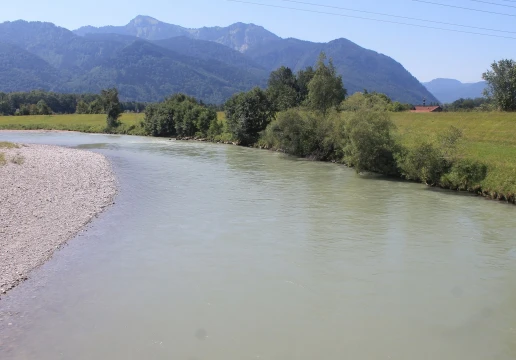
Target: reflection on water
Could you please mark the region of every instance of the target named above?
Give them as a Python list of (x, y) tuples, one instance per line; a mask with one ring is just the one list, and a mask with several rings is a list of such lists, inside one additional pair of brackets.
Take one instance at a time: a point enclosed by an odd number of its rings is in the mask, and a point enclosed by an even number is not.
[(0, 301), (0, 344), (2, 359), (332, 359), (516, 359), (516, 246), (514, 218), (516, 208), (468, 196), (453, 196), (416, 184), (358, 175), (345, 167), (296, 159), (280, 154), (230, 146), (134, 137), (76, 134), (2, 133), (6, 140), (56, 144), (89, 149), (108, 155), (120, 180), (120, 192), (113, 206), (23, 284)]

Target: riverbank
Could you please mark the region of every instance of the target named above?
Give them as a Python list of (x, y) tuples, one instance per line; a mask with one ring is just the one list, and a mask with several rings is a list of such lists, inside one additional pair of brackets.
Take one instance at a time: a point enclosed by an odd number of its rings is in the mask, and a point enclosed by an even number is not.
[[(453, 126), (463, 132), (461, 143), (462, 158), (487, 165), (487, 176), (476, 186), (471, 188), (471, 192), (490, 198), (515, 203), (516, 197), (516, 113), (490, 112), (453, 112), (421, 114), (406, 112), (388, 114), (396, 126), (393, 133), (397, 141), (409, 148), (422, 142), (431, 140)], [(0, 129), (18, 129), (22, 130), (37, 129), (72, 130), (84, 132), (105, 133), (105, 115), (75, 115), (31, 116), (8, 116), (0, 117)], [(132, 114), (128, 113), (121, 116), (122, 126), (113, 131), (120, 134), (145, 135), (142, 125), (144, 114)], [(216, 142), (228, 144), (236, 144), (231, 135), (225, 133), (216, 138)], [(218, 118), (221, 128), (225, 128), (225, 117), (223, 112), (218, 112)], [(201, 140), (210, 141), (206, 136)], [(187, 139), (195, 140), (193, 136)]]
[(46, 145), (29, 145), (6, 143), (0, 143), (0, 156), (3, 160), (0, 165), (0, 296), (27, 278), (31, 270), (39, 266), (51, 257), (55, 250), (73, 237), (96, 216), (112, 203), (116, 192), (116, 179), (109, 162), (103, 155), (86, 151)]

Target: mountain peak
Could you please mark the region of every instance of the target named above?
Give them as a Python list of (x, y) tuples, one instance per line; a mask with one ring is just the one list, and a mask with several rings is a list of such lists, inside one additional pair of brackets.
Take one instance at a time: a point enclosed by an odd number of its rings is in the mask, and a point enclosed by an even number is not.
[(134, 18), (134, 19), (130, 21), (128, 25), (157, 25), (161, 23), (162, 22), (150, 16), (143, 15), (139, 15)]

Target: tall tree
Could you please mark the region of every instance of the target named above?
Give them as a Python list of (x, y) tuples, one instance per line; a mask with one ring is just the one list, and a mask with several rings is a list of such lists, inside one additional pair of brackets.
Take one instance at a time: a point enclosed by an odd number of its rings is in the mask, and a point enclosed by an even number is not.
[(107, 127), (110, 128), (116, 127), (120, 125), (119, 118), (122, 112), (118, 95), (118, 91), (115, 87), (110, 89), (102, 90), (101, 92), (101, 96), (103, 103), (106, 116)]
[(504, 59), (494, 63), (491, 66), (492, 70), (489, 70), (482, 74), (482, 78), (488, 83), (488, 87), (484, 93), (487, 98), (492, 98), (495, 104), (503, 111), (516, 111), (516, 62), (513, 60)]
[(326, 114), (329, 109), (337, 106), (344, 100), (347, 93), (343, 86), (342, 76), (338, 75), (331, 58), (326, 65), (326, 55), (321, 51), (314, 75), (308, 86), (309, 93), (308, 98), (309, 104), (312, 109)]
[(295, 76), (290, 68), (283, 66), (270, 73), (268, 83), (267, 94), (276, 111), (283, 111), (298, 105), (299, 101), (299, 89), (297, 85), (297, 81)]
[(225, 110), (228, 128), (235, 137), (244, 145), (252, 144), (257, 140), (260, 132), (264, 130), (274, 117), (274, 111), (272, 105), (265, 92), (259, 88), (255, 88), (248, 92), (237, 94), (228, 100), (225, 105)]
[(313, 78), (313, 77), (315, 73), (314, 69), (310, 66), (305, 69), (306, 70), (301, 70), (296, 74), (296, 78), (299, 91), (299, 103), (303, 103), (308, 97), (309, 90), (308, 89), (308, 85)]

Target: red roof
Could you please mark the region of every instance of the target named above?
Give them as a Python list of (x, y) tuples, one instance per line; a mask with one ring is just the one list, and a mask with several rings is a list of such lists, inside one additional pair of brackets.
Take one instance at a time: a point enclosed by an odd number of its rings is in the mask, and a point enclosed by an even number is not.
[(415, 106), (415, 110), (412, 110), (412, 112), (433, 112), (441, 108), (439, 107), (441, 106)]

